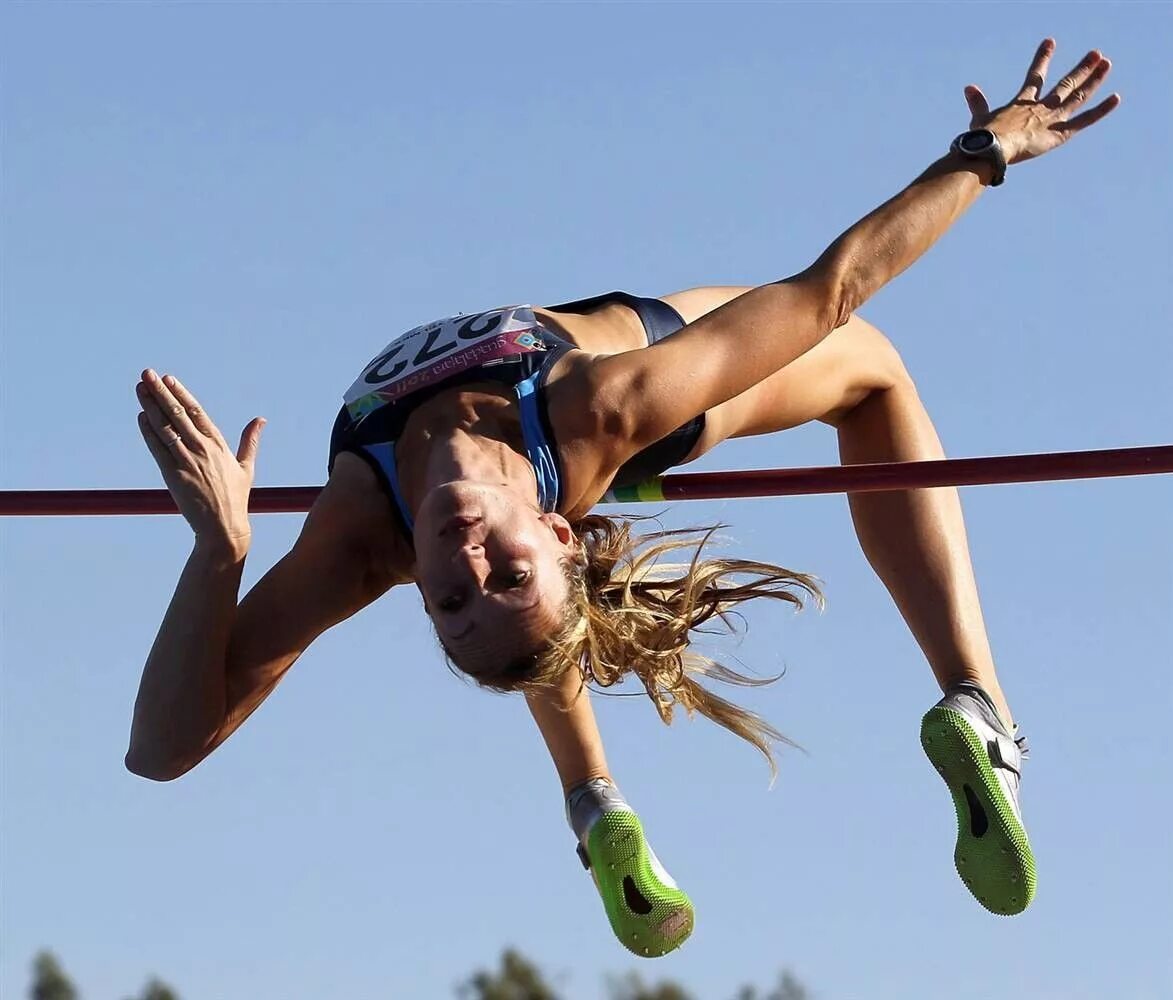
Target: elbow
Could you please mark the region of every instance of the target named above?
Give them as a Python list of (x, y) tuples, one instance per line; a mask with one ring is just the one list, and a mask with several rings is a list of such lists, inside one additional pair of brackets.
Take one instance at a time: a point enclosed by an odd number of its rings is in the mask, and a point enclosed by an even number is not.
[(834, 278), (825, 282), (820, 295), (822, 326), (827, 334), (845, 325), (862, 302), (857, 283), (845, 278)]
[(858, 268), (850, 268), (834, 262), (820, 261), (794, 279), (807, 286), (813, 296), (812, 309), (818, 319), (818, 324), (824, 336), (836, 329), (845, 325), (866, 297), (867, 279), (858, 273)]
[(185, 772), (177, 768), (164, 766), (162, 762), (137, 754), (132, 750), (125, 755), (124, 763), (127, 770), (134, 775), (154, 781), (164, 782), (173, 780)]
[(841, 290), (828, 301), (826, 317), (829, 324), (828, 333), (845, 325), (854, 313), (860, 302), (860, 298), (845, 290)]
[(193, 768), (198, 761), (187, 761), (169, 760), (160, 755), (149, 754), (131, 745), (124, 758), (124, 763), (127, 770), (134, 775), (158, 782), (172, 781), (180, 777)]

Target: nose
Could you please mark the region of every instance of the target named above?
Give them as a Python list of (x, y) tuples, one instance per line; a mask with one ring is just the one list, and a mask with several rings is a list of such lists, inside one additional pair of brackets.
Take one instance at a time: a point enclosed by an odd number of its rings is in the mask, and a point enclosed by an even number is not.
[(484, 558), (484, 547), (482, 543), (473, 541), (467, 541), (456, 549), (453, 554), (453, 561), (462, 564), (471, 565), (479, 560)]

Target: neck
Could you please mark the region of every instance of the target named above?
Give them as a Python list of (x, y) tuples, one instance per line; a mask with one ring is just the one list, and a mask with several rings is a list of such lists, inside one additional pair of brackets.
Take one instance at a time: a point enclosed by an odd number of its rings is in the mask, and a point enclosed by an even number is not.
[(396, 450), (400, 487), (409, 510), (414, 516), (427, 493), (439, 485), (456, 481), (481, 482), (507, 486), (523, 494), (536, 494), (537, 486), (533, 468), (525, 454), (519, 423), (511, 400), (495, 393), (461, 391), (455, 400), (446, 394), (442, 406), (432, 406), (433, 400), (421, 407), (409, 418)]

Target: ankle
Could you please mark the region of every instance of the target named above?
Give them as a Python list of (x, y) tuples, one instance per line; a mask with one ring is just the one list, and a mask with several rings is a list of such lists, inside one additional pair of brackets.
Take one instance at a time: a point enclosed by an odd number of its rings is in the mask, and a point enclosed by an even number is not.
[(568, 790), (566, 801), (566, 811), (568, 823), (578, 839), (583, 842), (593, 825), (602, 814), (620, 809), (631, 809), (625, 799), (609, 778), (597, 777), (585, 781)]
[(1008, 732), (1013, 734), (1015, 730), (1015, 725), (1009, 705), (999, 684), (987, 675), (981, 675), (976, 672), (966, 672), (965, 676), (956, 679), (943, 686), (943, 690), (954, 687), (958, 684), (969, 684), (977, 688), (989, 703)]
[(616, 784), (607, 768), (603, 767), (589, 767), (585, 769), (572, 772), (572, 776), (561, 775), (563, 791), (563, 795), (567, 798), (578, 789), (591, 782), (600, 780), (612, 785)]

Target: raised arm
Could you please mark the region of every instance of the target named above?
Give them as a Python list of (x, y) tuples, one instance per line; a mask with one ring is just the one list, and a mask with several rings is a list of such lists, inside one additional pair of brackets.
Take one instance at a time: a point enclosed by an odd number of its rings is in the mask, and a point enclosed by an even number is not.
[(315, 637), (376, 599), (398, 580), (387, 559), (376, 558), (382, 540), (395, 538), (386, 501), (361, 478), (374, 475), (360, 462), (337, 462), (329, 483), (316, 501), (292, 550), (265, 575), (238, 606), (237, 595), (250, 540), (247, 506), (260, 427), (258, 420), (247, 426), (235, 456), (191, 394), (177, 382), (166, 384), (148, 372), (140, 386), (140, 428), (173, 496), (195, 531), (195, 543), (146, 662), (135, 704), (126, 765), (131, 772), (157, 780), (171, 780), (191, 769), (231, 735), (260, 704)]
[[(621, 436), (633, 452), (655, 442), (695, 416), (739, 394), (796, 359), (845, 322), (855, 309), (924, 254), (975, 200), (994, 172), (989, 164), (952, 151), (935, 162), (900, 193), (863, 218), (832, 243), (813, 265), (798, 275), (751, 290), (650, 348), (598, 359), (591, 365), (591, 391), (598, 422)], [(1056, 148), (1074, 134), (1101, 119), (1120, 102), (1115, 94), (1094, 108), (1072, 117), (1098, 87), (1110, 68), (1109, 61), (1093, 50), (1045, 98), (1038, 97), (1054, 45), (1049, 38), (1039, 47), (1021, 90), (1009, 104), (991, 113), (979, 89), (966, 88), (974, 128), (987, 128), (998, 137), (1008, 163), (1017, 163)]]

